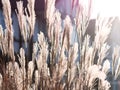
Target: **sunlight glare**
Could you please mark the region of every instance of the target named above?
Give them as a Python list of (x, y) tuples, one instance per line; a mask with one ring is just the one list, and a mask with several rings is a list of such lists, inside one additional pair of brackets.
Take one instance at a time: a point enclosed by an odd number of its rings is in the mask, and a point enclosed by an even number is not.
[(93, 0), (93, 7), (92, 14), (91, 18), (96, 18), (97, 14), (99, 14), (103, 17), (110, 17), (119, 16), (120, 18), (120, 0)]

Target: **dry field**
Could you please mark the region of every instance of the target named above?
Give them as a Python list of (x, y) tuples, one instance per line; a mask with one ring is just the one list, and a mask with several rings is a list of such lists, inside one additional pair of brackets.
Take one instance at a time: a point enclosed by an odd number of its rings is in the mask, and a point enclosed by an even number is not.
[[(3, 10), (0, 10), (0, 16), (5, 17), (3, 18), (0, 17), (0, 49), (1, 53), (0, 60), (0, 90), (115, 90), (119, 89), (120, 60), (119, 53), (120, 53), (120, 49), (117, 45), (115, 48), (113, 43), (111, 50), (111, 43), (108, 38), (109, 36), (112, 41), (116, 38), (112, 38), (111, 31), (112, 24), (115, 18), (103, 18), (99, 15), (96, 20), (95, 29), (91, 32), (94, 32), (94, 37), (89, 35), (88, 29), (88, 25), (92, 27), (89, 23), (90, 19), (90, 11), (89, 9), (91, 4), (86, 8), (80, 4), (76, 12), (76, 16), (74, 19), (68, 16), (67, 15), (63, 21), (61, 14), (55, 7), (55, 0), (45, 0), (45, 11), (43, 16), (40, 14), (42, 18), (36, 16), (35, 12), (34, 7), (35, 0), (28, 0), (28, 4), (27, 8), (28, 11), (23, 12), (23, 4), (21, 1), (17, 2), (18, 11), (13, 13), (10, 8), (10, 4), (9, 0), (2, 0), (3, 6)], [(81, 11), (81, 6), (83, 8)], [(2, 20), (4, 23), (3, 25)], [(74, 32), (74, 37), (73, 35)]]

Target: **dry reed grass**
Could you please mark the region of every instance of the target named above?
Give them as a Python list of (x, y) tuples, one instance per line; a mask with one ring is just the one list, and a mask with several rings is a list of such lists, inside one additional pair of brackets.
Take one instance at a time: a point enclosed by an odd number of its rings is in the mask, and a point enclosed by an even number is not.
[[(5, 62), (5, 66), (0, 68), (5, 72), (0, 74), (0, 89), (3, 90), (49, 90), (104, 90), (109, 90), (111, 86), (110, 82), (107, 80), (108, 74), (110, 71), (111, 66), (110, 60), (106, 59), (108, 51), (110, 47), (106, 42), (108, 36), (110, 32), (111, 23), (114, 19), (105, 19), (100, 17), (97, 19), (96, 30), (95, 29), (96, 35), (94, 41), (90, 41), (90, 36), (85, 34), (89, 21), (89, 13), (86, 14), (86, 8), (81, 11), (79, 6), (75, 21), (75, 26), (77, 34), (77, 39), (78, 41), (71, 46), (71, 34), (73, 30), (73, 26), (71, 20), (68, 15), (63, 22), (63, 27), (60, 13), (56, 10), (54, 5), (56, 0), (46, 0), (46, 18), (47, 24), (48, 40), (41, 31), (38, 35), (38, 41), (33, 44), (32, 48), (28, 48), (34, 50), (28, 50), (29, 54), (28, 56), (32, 56), (31, 60), (26, 60), (24, 48), (21, 48), (19, 53), (18, 58), (19, 63), (14, 60), (13, 34), (11, 15), (11, 10), (8, 8), (10, 7), (9, 0), (3, 0), (3, 8), (4, 18), (6, 26), (6, 30), (4, 30), (0, 26), (0, 47), (3, 55), (10, 55), (12, 61), (8, 58), (9, 62)], [(29, 0), (28, 8), (30, 16), (29, 15), (25, 16), (23, 13), (22, 5), (23, 5), (21, 1), (17, 3), (18, 9), (18, 15), (17, 13), (20, 28), (21, 34), (25, 42), (30, 42), (29, 45), (31, 44), (31, 39), (33, 34), (35, 21), (34, 4), (34, 0)], [(120, 60), (118, 46), (114, 51), (112, 61), (112, 70), (113, 80), (119, 76), (120, 70)], [(4, 60), (4, 58), (1, 58), (1, 64)]]

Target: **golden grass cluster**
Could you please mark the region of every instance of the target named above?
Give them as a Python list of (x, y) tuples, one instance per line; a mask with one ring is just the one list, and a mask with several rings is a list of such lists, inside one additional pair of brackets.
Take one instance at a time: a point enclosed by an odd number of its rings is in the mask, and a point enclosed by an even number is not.
[[(76, 14), (74, 29), (73, 28), (73, 24), (69, 16), (66, 16), (65, 20), (61, 21), (61, 16), (58, 10), (57, 11), (54, 5), (56, 0), (46, 0), (46, 9), (45, 13), (46, 21), (46, 26), (48, 37), (45, 37), (41, 31), (38, 35), (38, 40), (36, 43), (32, 43), (33, 33), (34, 35), (35, 21), (36, 19), (34, 9), (34, 0), (28, 0), (28, 8), (30, 16), (26, 14), (24, 15), (22, 6), (23, 4), (21, 1), (17, 3), (18, 11), (17, 16), (19, 23), (21, 35), (25, 43), (29, 42), (26, 47), (32, 44), (32, 48), (28, 48), (28, 57), (32, 54), (32, 58), (26, 58), (24, 49), (20, 48), (19, 54), (17, 56), (19, 60), (15, 61), (14, 50), (13, 41), (14, 43), (13, 34), (14, 30), (13, 30), (11, 22), (12, 22), (11, 15), (10, 5), (9, 0), (2, 0), (3, 4), (3, 11), (6, 28), (4, 31), (0, 25), (0, 48), (2, 52), (2, 55), (0, 59), (0, 67), (1, 71), (0, 78), (0, 90), (107, 90), (112, 89), (111, 86), (112, 85), (107, 79), (111, 68), (112, 68), (111, 72), (112, 72), (113, 77), (112, 81), (118, 77), (120, 72), (120, 63), (119, 50), (117, 46), (113, 53), (112, 60), (112, 64), (107, 58), (107, 54), (110, 47), (106, 42), (108, 36), (110, 32), (111, 24), (114, 19), (107, 18), (107, 19), (99, 17), (97, 18), (96, 23), (95, 33), (96, 33), (94, 41), (90, 41), (90, 36), (85, 34), (87, 27), (89, 23), (89, 18), (86, 13), (86, 8), (82, 11), (78, 11)], [(77, 32), (76, 36), (78, 41), (71, 45), (71, 39), (73, 30)]]

